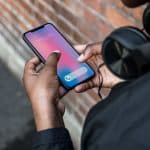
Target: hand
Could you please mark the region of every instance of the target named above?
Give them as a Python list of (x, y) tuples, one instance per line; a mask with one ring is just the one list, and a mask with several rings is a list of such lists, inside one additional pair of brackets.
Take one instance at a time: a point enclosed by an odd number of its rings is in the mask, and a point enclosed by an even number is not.
[(102, 87), (107, 88), (111, 88), (118, 83), (122, 81), (122, 80), (117, 77), (111, 73), (105, 65), (103, 65), (98, 71), (99, 65), (100, 65), (104, 62), (103, 61), (101, 53), (101, 44), (97, 42), (98, 43), (95, 43), (87, 45), (79, 45), (75, 46), (75, 48), (77, 51), (77, 52), (81, 54), (79, 58), (78, 59), (79, 62), (88, 62), (94, 70), (96, 74), (94, 78), (91, 79), (91, 80), (81, 84), (75, 87), (75, 91), (78, 92), (83, 92), (87, 90), (95, 87), (99, 87), (101, 83), (103, 77), (103, 83)]
[(38, 131), (50, 128), (54, 128), (64, 126), (63, 122), (63, 118), (64, 110), (65, 110), (64, 105), (60, 102), (60, 98), (66, 93), (65, 89), (60, 86), (57, 75), (57, 64), (60, 57), (60, 52), (55, 52), (50, 55), (46, 63), (43, 68), (39, 71), (36, 70), (37, 66), (40, 64), (40, 60), (36, 57), (28, 61), (25, 66), (24, 70), (23, 81), (25, 89), (31, 103), (35, 120), (37, 129)]

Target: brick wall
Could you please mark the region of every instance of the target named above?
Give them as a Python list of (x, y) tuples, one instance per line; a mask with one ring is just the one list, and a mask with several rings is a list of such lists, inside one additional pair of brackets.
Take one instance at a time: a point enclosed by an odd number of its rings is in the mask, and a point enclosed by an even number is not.
[[(17, 62), (17, 56), (25, 60), (26, 60), (33, 55), (28, 47), (24, 43), (21, 37), (22, 33), (34, 27), (38, 26), (47, 22), (51, 22), (55, 24), (60, 30), (73, 44), (86, 43), (90, 43), (96, 41), (101, 41), (115, 28), (125, 25), (136, 25), (142, 28), (141, 19), (143, 8), (137, 8), (133, 10), (124, 7), (122, 3), (118, 0), (0, 0), (0, 33), (10, 47), (12, 52), (16, 53), (16, 58), (12, 57), (8, 52), (8, 56), (12, 59), (11, 60), (15, 59)], [(92, 89), (83, 94), (77, 94), (72, 91), (64, 99), (67, 106), (66, 121), (66, 125), (70, 130), (72, 134), (72, 138), (75, 139), (75, 145), (79, 150), (79, 145), (81, 130), (84, 120), (89, 108), (99, 101), (99, 97), (97, 95), (97, 89)]]

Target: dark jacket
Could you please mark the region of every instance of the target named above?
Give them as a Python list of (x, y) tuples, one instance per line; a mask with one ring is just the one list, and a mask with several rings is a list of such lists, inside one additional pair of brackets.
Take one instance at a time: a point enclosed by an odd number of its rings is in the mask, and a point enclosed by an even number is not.
[[(95, 105), (90, 111), (87, 116), (83, 130), (82, 136), (81, 147), (82, 150), (150, 150), (150, 72), (142, 77), (136, 80), (129, 83), (129, 82), (119, 84), (113, 88), (109, 96), (104, 100)], [(51, 129), (39, 132), (35, 137), (33, 146), (33, 150), (73, 150), (71, 139), (67, 129), (63, 128), (59, 128), (55, 129)]]

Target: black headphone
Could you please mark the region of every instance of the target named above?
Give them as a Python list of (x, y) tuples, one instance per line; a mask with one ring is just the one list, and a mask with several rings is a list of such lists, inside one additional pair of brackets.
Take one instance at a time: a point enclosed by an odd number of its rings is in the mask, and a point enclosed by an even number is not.
[(137, 78), (150, 71), (150, 3), (145, 10), (143, 16), (143, 24), (145, 31), (145, 32), (135, 27), (130, 27), (132, 26), (126, 27), (122, 27), (112, 32), (104, 41), (102, 47), (102, 53), (105, 65), (110, 69), (110, 71), (119, 77), (126, 80), (132, 80)]

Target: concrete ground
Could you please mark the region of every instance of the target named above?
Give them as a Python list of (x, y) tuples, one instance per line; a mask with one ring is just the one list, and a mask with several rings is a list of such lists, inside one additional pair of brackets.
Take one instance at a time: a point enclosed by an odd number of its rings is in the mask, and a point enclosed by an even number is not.
[(0, 150), (19, 150), (17, 149), (24, 150), (31, 149), (31, 143), (34, 130), (33, 123), (32, 115), (30, 106), (26, 96), (25, 95), (23, 88), (18, 80), (12, 74), (2, 62), (0, 60)]

